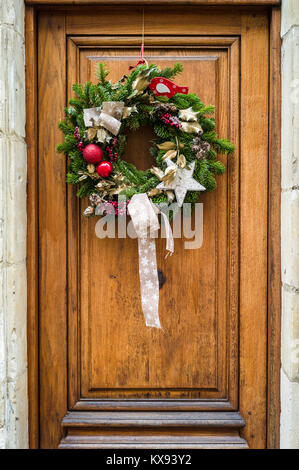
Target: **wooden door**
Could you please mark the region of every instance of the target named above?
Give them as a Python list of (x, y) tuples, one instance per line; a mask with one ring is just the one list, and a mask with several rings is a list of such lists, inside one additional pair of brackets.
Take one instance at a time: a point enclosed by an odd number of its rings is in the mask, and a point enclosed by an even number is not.
[[(184, 250), (184, 240), (175, 239), (175, 255), (165, 261), (163, 241), (157, 241), (158, 265), (167, 279), (160, 293), (160, 315), (164, 331), (145, 328), (140, 305), (136, 239), (97, 239), (94, 230), (95, 221), (81, 218), (82, 209), (73, 190), (65, 185), (66, 161), (54, 149), (63, 137), (57, 129), (74, 82), (95, 81), (95, 65), (102, 60), (110, 67), (112, 82), (123, 76), (139, 54), (142, 11), (136, 7), (95, 7), (91, 9), (60, 11), (39, 11), (37, 19), (37, 116), (38, 128), (35, 176), (36, 188), (38, 255), (39, 394), (38, 409), (40, 446), (44, 448), (137, 447), (265, 447), (267, 438), (268, 265), (269, 89), (269, 12), (265, 10), (182, 8), (145, 7), (146, 59), (163, 67), (179, 60), (184, 64), (184, 73), (177, 81), (199, 95), (205, 103), (216, 105), (217, 132), (232, 139), (236, 147), (234, 157), (222, 158), (227, 168), (225, 176), (219, 179), (217, 191), (200, 196), (204, 206), (203, 246), (197, 250)], [(127, 158), (148, 168), (152, 163), (147, 153), (151, 131), (144, 130), (130, 136)]]

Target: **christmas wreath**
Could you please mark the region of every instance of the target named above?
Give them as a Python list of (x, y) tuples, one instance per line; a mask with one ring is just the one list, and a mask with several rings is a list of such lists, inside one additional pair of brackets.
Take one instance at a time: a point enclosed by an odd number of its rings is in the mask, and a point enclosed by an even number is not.
[[(139, 64), (128, 76), (124, 75), (118, 82), (114, 83), (107, 79), (109, 72), (104, 64), (100, 63), (97, 72), (98, 83), (74, 84), (73, 89), (77, 97), (70, 99), (69, 106), (65, 110), (65, 119), (58, 124), (65, 135), (65, 141), (56, 148), (70, 159), (67, 183), (79, 185), (77, 196), (81, 198), (89, 196), (90, 204), (84, 211), (85, 216), (95, 216), (97, 206), (102, 203), (109, 203), (116, 214), (126, 213), (127, 202), (119, 202), (118, 196), (122, 195), (129, 201), (135, 194), (146, 193), (153, 203), (168, 203), (177, 202), (180, 207), (184, 202), (195, 203), (198, 199), (198, 191), (213, 191), (216, 187), (215, 175), (220, 175), (225, 171), (225, 167), (217, 158), (217, 153), (228, 154), (233, 153), (234, 147), (228, 140), (218, 138), (215, 129), (214, 110), (214, 106), (205, 106), (196, 94), (188, 93), (188, 87), (181, 87), (170, 81), (184, 70), (179, 62), (172, 68), (159, 69), (155, 64)], [(135, 131), (143, 125), (151, 125), (156, 136), (150, 151), (156, 162), (155, 166), (144, 171), (138, 170), (133, 164), (123, 160), (122, 156), (126, 146), (128, 131)]]

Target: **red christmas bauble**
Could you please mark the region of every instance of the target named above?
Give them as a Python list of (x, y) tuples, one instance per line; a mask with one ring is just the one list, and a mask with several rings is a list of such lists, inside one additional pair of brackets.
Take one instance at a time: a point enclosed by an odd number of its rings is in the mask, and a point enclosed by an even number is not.
[(83, 156), (85, 160), (89, 163), (96, 164), (100, 162), (102, 160), (103, 156), (103, 151), (101, 147), (95, 144), (89, 144), (84, 148), (83, 152)]
[(113, 170), (113, 168), (112, 164), (108, 161), (103, 161), (98, 165), (96, 170), (99, 175), (104, 178), (109, 177)]

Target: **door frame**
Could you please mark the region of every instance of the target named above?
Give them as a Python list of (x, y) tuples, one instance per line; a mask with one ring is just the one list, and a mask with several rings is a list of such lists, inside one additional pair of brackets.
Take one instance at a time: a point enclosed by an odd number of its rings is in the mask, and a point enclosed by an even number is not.
[[(267, 402), (267, 448), (279, 448), (280, 410), (280, 363), (281, 285), (280, 205), (281, 171), (281, 108), (280, 53), (281, 49), (280, 30), (280, 0), (193, 0), (196, 5), (225, 5), (229, 8), (245, 5), (265, 6), (269, 11), (269, 51), (270, 55), (269, 86), (269, 147), (268, 236), (268, 356), (267, 375), (268, 379)], [(38, 122), (37, 117), (37, 30), (36, 15), (38, 10), (54, 4), (59, 8), (80, 8), (80, 4), (86, 6), (86, 0), (28, 0), (25, 13), (26, 67), (26, 137), (28, 158), (27, 199), (28, 226), (27, 231), (27, 267), (28, 299), (27, 304), (28, 376), (29, 416), (29, 438), (30, 448), (39, 448), (39, 359), (38, 355), (39, 339), (39, 263), (38, 208), (36, 202), (38, 196), (37, 149)], [(168, 0), (121, 0), (122, 5), (142, 4), (169, 5)], [(114, 5), (120, 2), (116, 0), (89, 0), (88, 4)], [(170, 3), (177, 5), (190, 4), (181, 0), (174, 0)]]

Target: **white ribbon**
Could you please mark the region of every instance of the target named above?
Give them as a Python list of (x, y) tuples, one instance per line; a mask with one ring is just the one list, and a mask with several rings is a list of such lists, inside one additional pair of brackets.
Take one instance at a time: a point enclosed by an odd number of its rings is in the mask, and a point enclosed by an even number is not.
[(152, 327), (161, 328), (158, 309), (159, 301), (159, 285), (156, 256), (156, 249), (155, 240), (157, 232), (160, 226), (157, 214), (161, 213), (165, 223), (166, 241), (166, 249), (172, 254), (174, 250), (174, 243), (171, 228), (167, 216), (156, 207), (148, 198), (147, 194), (143, 193), (139, 194), (135, 194), (128, 205), (128, 211), (131, 217), (134, 228), (138, 238), (139, 264), (139, 271), (142, 307), (146, 325)]

